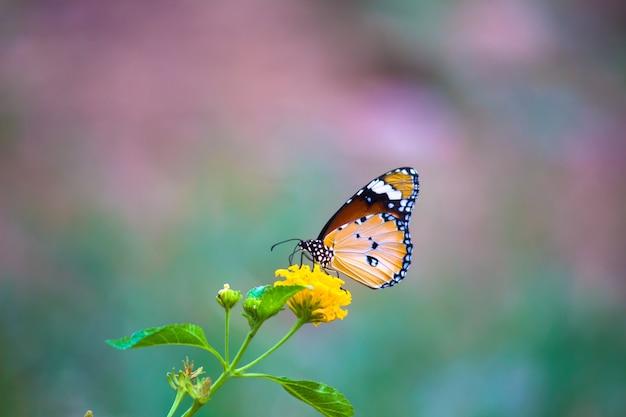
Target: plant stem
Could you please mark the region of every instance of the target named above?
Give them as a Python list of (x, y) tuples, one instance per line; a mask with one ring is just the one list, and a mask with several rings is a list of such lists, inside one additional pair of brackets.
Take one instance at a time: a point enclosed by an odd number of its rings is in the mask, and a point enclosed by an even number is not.
[[(288, 333), (279, 341), (273, 346), (268, 350), (256, 359), (246, 365), (234, 370), (234, 375), (237, 376), (241, 373), (253, 366), (268, 356), (276, 350), (283, 344), (301, 327), (306, 323), (302, 320), (298, 319)], [(237, 366), (235, 362), (233, 362), (233, 366)]]
[(262, 323), (262, 322), (255, 325), (248, 333), (243, 343), (232, 362), (227, 369), (231, 370), (236, 367), (251, 341), (259, 329)]
[(229, 379), (231, 375), (231, 371), (227, 369), (227, 370), (224, 371), (212, 385), (209, 392), (209, 398), (211, 398), (218, 389)]
[(212, 385), (210, 389), (209, 397), (213, 396), (214, 394), (229, 378), (233, 376), (233, 369), (237, 364), (240, 360), (251, 341), (260, 327), (261, 323), (260, 323), (251, 328), (246, 337), (242, 345), (231, 363), (226, 363), (224, 367), (224, 371)]
[(228, 307), (225, 312), (225, 339), (224, 356), (225, 364), (223, 364), (224, 368), (224, 371), (230, 365), (229, 358), (229, 335), (230, 319), (230, 315), (231, 311)]
[(189, 417), (195, 414), (204, 404), (196, 400), (195, 400), (191, 407), (187, 410), (185, 412), (182, 416), (183, 417)]
[(174, 401), (167, 416), (167, 417), (171, 417), (175, 414), (174, 413), (179, 406), (182, 400), (186, 394), (185, 390), (178, 388), (177, 393)]
[(277, 378), (273, 376), (268, 374), (258, 373), (244, 373), (237, 377), (242, 378), (262, 378), (269, 379), (271, 380)]

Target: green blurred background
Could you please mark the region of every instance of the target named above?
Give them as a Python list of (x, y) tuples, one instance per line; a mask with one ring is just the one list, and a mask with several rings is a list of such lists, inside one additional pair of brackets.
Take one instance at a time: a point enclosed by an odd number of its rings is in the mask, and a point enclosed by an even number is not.
[[(312, 238), (343, 201), (372, 178), (396, 166), (416, 166), (423, 184), (410, 227), (416, 249), (408, 276), (400, 286), (375, 292), (350, 282), (354, 300), (345, 321), (304, 329), (255, 371), (326, 382), (348, 396), (360, 416), (626, 416), (626, 349), (625, 292), (626, 177), (626, 6), (621, 1), (301, 1), (164, 1), (112, 2), (63, 0), (0, 2), (0, 403), (6, 416), (81, 416), (90, 408), (97, 416), (165, 416), (174, 396), (164, 376), (187, 355), (215, 378), (219, 370), (208, 354), (181, 347), (118, 352), (103, 343), (141, 328), (176, 322), (195, 322), (206, 328), (209, 340), (221, 348), (223, 315), (213, 298), (225, 282), (242, 291), (273, 281), (274, 269), (287, 267), (289, 244), (270, 252), (271, 244), (287, 238)], [(314, 411), (266, 380), (238, 380), (226, 385), (199, 416), (317, 416)], [(287, 311), (255, 338), (249, 357), (273, 344), (294, 322)], [(233, 321), (235, 341), (247, 330), (244, 318)]]

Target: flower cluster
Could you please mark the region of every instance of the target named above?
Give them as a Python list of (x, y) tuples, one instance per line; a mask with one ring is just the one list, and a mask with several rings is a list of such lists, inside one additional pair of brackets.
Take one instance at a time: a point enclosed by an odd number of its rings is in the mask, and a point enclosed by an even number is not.
[(341, 308), (350, 304), (351, 300), (351, 293), (341, 288), (344, 281), (328, 274), (316, 264), (312, 270), (308, 265), (293, 265), (286, 269), (278, 269), (275, 274), (284, 278), (286, 280), (274, 282), (274, 286), (289, 285), (300, 285), (310, 287), (295, 294), (287, 303), (289, 307), (300, 320), (312, 323), (316, 326), (323, 322), (330, 322), (336, 319), (343, 319), (349, 312)]
[(204, 378), (198, 377), (204, 373), (202, 366), (194, 370), (194, 362), (187, 359), (183, 363), (183, 369), (176, 373), (173, 371), (167, 374), (167, 378), (170, 385), (175, 391), (180, 391), (184, 392), (203, 404), (207, 402), (209, 399), (210, 390), (212, 381), (209, 377)]

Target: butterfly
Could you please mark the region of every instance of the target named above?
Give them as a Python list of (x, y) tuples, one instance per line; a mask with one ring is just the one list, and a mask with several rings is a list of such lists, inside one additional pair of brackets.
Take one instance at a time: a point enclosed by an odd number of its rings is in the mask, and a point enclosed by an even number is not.
[(302, 254), (325, 269), (339, 272), (373, 289), (390, 287), (400, 282), (405, 276), (410, 265), (413, 247), (408, 227), (413, 208), (419, 192), (419, 178), (416, 169), (408, 167), (402, 167), (390, 171), (374, 179), (354, 194), (328, 221), (321, 231), (317, 239), (307, 240), (300, 240), (290, 258), (301, 249)]

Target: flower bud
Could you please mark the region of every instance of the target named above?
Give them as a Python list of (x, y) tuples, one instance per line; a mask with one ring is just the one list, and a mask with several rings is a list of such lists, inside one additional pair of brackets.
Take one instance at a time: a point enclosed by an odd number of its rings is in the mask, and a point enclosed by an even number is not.
[(247, 294), (246, 299), (243, 304), (244, 313), (241, 314), (248, 319), (249, 324), (251, 328), (259, 321), (259, 315), (257, 309), (261, 302), (261, 298), (266, 289), (266, 286), (258, 286), (251, 289)]
[(206, 377), (207, 378), (199, 378), (198, 382), (194, 386), (194, 398), (203, 404), (207, 402), (210, 398), (210, 390), (212, 382), (210, 378)]
[(242, 297), (240, 291), (235, 290), (231, 290), (228, 284), (224, 284), (224, 288), (218, 291), (218, 294), (216, 298), (217, 302), (223, 307), (227, 310), (232, 309)]

